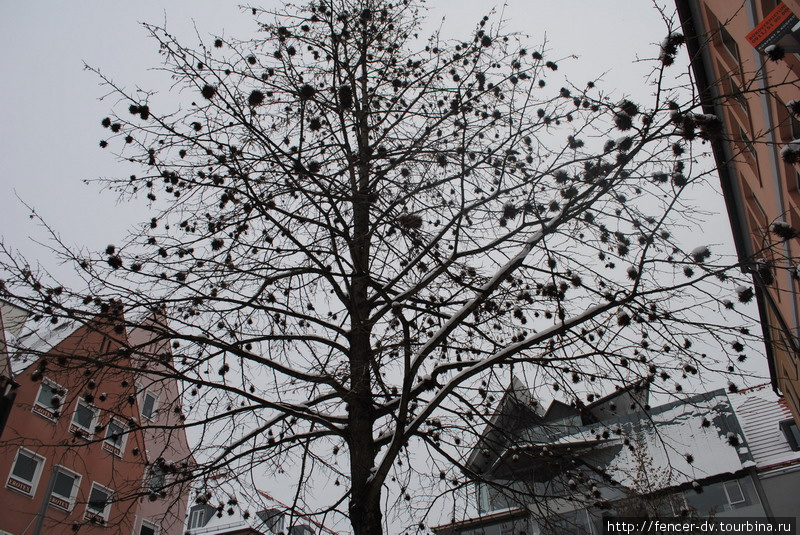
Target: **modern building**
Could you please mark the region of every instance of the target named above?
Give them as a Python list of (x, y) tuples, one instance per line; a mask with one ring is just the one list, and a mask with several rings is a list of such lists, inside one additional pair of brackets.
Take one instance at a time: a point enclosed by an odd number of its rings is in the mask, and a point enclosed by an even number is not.
[(785, 489), (800, 486), (800, 454), (791, 448), (796, 427), (787, 430), (787, 408), (768, 388), (755, 395), (739, 394), (734, 404), (723, 389), (652, 407), (649, 403), (649, 382), (640, 382), (579, 408), (554, 400), (545, 409), (518, 380), (513, 382), (467, 461), (465, 468), (478, 478), (472, 514), (433, 529), (439, 535), (504, 535), (508, 533), (549, 534), (573, 533), (598, 535), (603, 533), (602, 518), (650, 516), (703, 518), (797, 516), (796, 491), (788, 494)]
[(254, 495), (228, 490), (223, 497), (202, 495), (190, 509), (187, 518), (186, 533), (193, 535), (338, 535), (317, 520), (314, 516), (305, 514), (278, 500), (264, 491), (257, 490)]
[(761, 385), (728, 395), (743, 430), (746, 441), (755, 463), (755, 473), (766, 497), (765, 510), (768, 515), (776, 517), (788, 517), (800, 515), (800, 500), (797, 490), (800, 485), (800, 432), (787, 405), (787, 398), (778, 398), (768, 385)]
[[(182, 535), (192, 460), (183, 430), (170, 428), (173, 419), (180, 417), (180, 399), (175, 381), (163, 380), (158, 373), (159, 362), (149, 362), (153, 342), (145, 323), (128, 333), (118, 319), (99, 317), (84, 324), (62, 322), (48, 328), (26, 326), (14, 333), (5, 332), (13, 380), (17, 386), (0, 447), (0, 534), (20, 535), (79, 532), (83, 534)], [(167, 484), (186, 479), (186, 488)]]
[(798, 18), (800, 14), (800, 0), (676, 0), (704, 112), (718, 116), (724, 124), (723, 136), (712, 144), (738, 254), (753, 273), (759, 310), (766, 340), (766, 351), (774, 388), (784, 395), (796, 421), (800, 423), (800, 361), (800, 280), (797, 267), (800, 261), (800, 145), (794, 144), (800, 137), (800, 48)]

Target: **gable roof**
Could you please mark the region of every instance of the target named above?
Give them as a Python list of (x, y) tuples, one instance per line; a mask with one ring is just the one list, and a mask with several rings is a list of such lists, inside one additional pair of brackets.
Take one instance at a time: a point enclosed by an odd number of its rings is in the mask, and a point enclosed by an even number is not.
[[(484, 471), (499, 476), (515, 477), (514, 473), (529, 467), (558, 465), (559, 459), (579, 459), (584, 463), (602, 470), (616, 484), (629, 488), (635, 487), (637, 470), (641, 471), (642, 458), (659, 470), (658, 491), (739, 472), (753, 465), (753, 459), (726, 393), (722, 389), (681, 399), (646, 410), (622, 411), (601, 421), (556, 425), (544, 419), (531, 420), (530, 429), (522, 433), (513, 444), (505, 444), (487, 460)], [(620, 395), (619, 390), (604, 399)]]
[(499, 403), (491, 418), (483, 430), (480, 437), (473, 448), (465, 464), (473, 470), (480, 471), (481, 459), (481, 452), (487, 449), (492, 450), (505, 441), (506, 433), (511, 427), (510, 421), (515, 419), (514, 415), (518, 413), (526, 413), (533, 417), (543, 418), (545, 412), (540, 403), (531, 395), (530, 391), (518, 378), (514, 376)]
[[(338, 533), (329, 529), (311, 516), (304, 513), (277, 499), (264, 491), (255, 489), (255, 494), (246, 491), (236, 483), (232, 482), (226, 484), (230, 498), (234, 498), (238, 504), (247, 504), (256, 509), (248, 509), (243, 513), (241, 507), (231, 507), (232, 515), (225, 510), (220, 517), (215, 508), (207, 505), (206, 508), (215, 512), (203, 527), (191, 529), (191, 535), (270, 535), (274, 534), (267, 520), (257, 513), (274, 510), (289, 515), (293, 510), (292, 521), (297, 532), (301, 533), (302, 526), (314, 527), (313, 533), (324, 535), (338, 535)], [(190, 514), (187, 514), (187, 523), (190, 519)], [(235, 492), (234, 487), (240, 489)]]
[(14, 374), (11, 356), (14, 341), (23, 327), (29, 315), (27, 311), (4, 300), (0, 300), (0, 382), (4, 379), (13, 381)]

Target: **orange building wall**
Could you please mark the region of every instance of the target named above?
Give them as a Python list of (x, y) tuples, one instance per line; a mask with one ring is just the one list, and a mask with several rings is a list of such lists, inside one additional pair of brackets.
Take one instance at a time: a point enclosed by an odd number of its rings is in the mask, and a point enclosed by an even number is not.
[[(796, 420), (800, 422), (800, 390), (797, 336), (800, 332), (800, 288), (794, 267), (800, 262), (800, 239), (792, 239), (782, 244), (768, 229), (773, 222), (784, 221), (800, 232), (800, 198), (798, 169), (782, 161), (779, 150), (792, 139), (790, 116), (785, 105), (792, 100), (800, 100), (800, 56), (789, 52), (782, 61), (771, 61), (756, 50), (744, 37), (778, 4), (775, 0), (678, 0), (678, 7), (691, 12), (700, 45), (701, 58), (695, 58), (694, 67), (704, 69), (711, 86), (711, 98), (726, 127), (725, 158), (728, 162), (717, 162), (726, 165), (735, 194), (734, 199), (728, 199), (738, 220), (732, 222), (736, 234), (738, 225), (744, 238), (740, 246), (740, 256), (775, 262), (775, 282), (762, 285), (765, 290), (761, 308), (773, 358), (775, 379), (786, 398)], [(800, 15), (800, 0), (790, 0), (784, 4)], [(762, 252), (769, 245), (777, 247), (774, 253)], [(733, 47), (725, 32), (736, 42)]]
[[(73, 333), (16, 377), (18, 384), (17, 397), (0, 445), (0, 529), (15, 535), (32, 533), (45, 496), (53, 466), (60, 465), (82, 476), (74, 506), (69, 512), (49, 504), (44, 510), (46, 516), (41, 534), (77, 532), (83, 534), (133, 533), (136, 512), (140, 502), (144, 471), (144, 437), (141, 431), (128, 433), (122, 453), (116, 455), (104, 447), (104, 429), (96, 431), (93, 437), (81, 437), (69, 431), (77, 400), (90, 392), (94, 397), (92, 404), (100, 410), (96, 423), (104, 427), (113, 416), (124, 422), (135, 423), (140, 415), (134, 390), (134, 379), (130, 372), (94, 365), (91, 359), (102, 358), (125, 365), (125, 357), (116, 353), (126, 336), (94, 321)], [(11, 488), (8, 483), (15, 457), (21, 446), (43, 457), (47, 460), (32, 497)], [(107, 526), (99, 526), (85, 519), (86, 505), (93, 481), (115, 491)], [(57, 419), (50, 419), (32, 410), (43, 379), (51, 380), (66, 390)], [(85, 357), (85, 362), (60, 362), (58, 354)], [(41, 362), (47, 366), (41, 370)]]

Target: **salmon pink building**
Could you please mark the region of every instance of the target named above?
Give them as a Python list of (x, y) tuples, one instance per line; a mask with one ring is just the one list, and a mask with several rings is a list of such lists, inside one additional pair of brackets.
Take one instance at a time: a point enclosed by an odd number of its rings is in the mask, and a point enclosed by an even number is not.
[[(170, 427), (183, 418), (178, 386), (174, 379), (166, 380), (158, 373), (163, 364), (136, 355), (154, 355), (152, 337), (144, 326), (127, 331), (118, 320), (99, 317), (85, 324), (61, 323), (45, 329), (16, 328), (17, 336), (12, 336), (7, 325), (8, 352), (2, 357), (9, 362), (16, 388), (0, 444), (0, 534), (92, 534), (181, 535), (185, 516), (192, 459), (183, 429)], [(164, 355), (169, 356), (169, 346), (164, 342)], [(8, 317), (8, 305), (0, 309)]]

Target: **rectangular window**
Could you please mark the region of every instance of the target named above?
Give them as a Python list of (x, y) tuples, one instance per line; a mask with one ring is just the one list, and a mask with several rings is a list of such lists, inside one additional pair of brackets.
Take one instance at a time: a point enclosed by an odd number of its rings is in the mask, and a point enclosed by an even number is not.
[(147, 391), (144, 396), (142, 402), (141, 412), (143, 417), (148, 420), (152, 420), (155, 413), (157, 402), (157, 396), (151, 392)]
[(148, 489), (153, 493), (159, 494), (164, 492), (164, 488), (166, 483), (166, 472), (160, 464), (155, 464), (151, 467), (150, 476), (148, 483)]
[(139, 535), (158, 535), (159, 531), (157, 526), (153, 523), (146, 520), (143, 520), (139, 531)]
[(113, 491), (93, 481), (84, 517), (85, 519), (103, 524), (108, 521), (113, 493)]
[(489, 497), (488, 486), (483, 483), (476, 483), (475, 485), (476, 495), (478, 507), (479, 512), (484, 513), (489, 511), (490, 506), (489, 501)]
[(740, 138), (748, 152), (751, 156), (755, 157), (756, 151), (753, 142), (750, 138), (747, 133), (744, 129), (740, 127), (739, 129), (740, 133)]
[(17, 490), (31, 496), (35, 495), (34, 494), (44, 466), (45, 459), (26, 449), (20, 448), (17, 453), (11, 472), (7, 481), (7, 487)]
[(675, 517), (680, 517), (685, 511), (689, 509), (688, 504), (685, 497), (682, 493), (675, 493), (677, 494), (670, 495), (665, 498), (669, 501), (670, 510), (671, 514)]
[(747, 100), (745, 96), (734, 75), (728, 75), (728, 82), (730, 90), (730, 97), (736, 100), (739, 105), (746, 111), (748, 111), (747, 104)]
[(738, 63), (739, 59), (738, 46), (735, 40), (727, 30), (722, 22), (718, 22), (719, 33), (720, 39), (722, 44), (725, 48)]
[(732, 481), (725, 481), (723, 485), (728, 499), (728, 503), (732, 505), (744, 503), (746, 501), (740, 485), (736, 479)]
[(59, 414), (59, 410), (64, 400), (65, 390), (55, 383), (47, 379), (43, 379), (34, 405), (32, 409), (33, 412), (51, 420), (56, 420)]
[(256, 515), (263, 523), (268, 528), (270, 533), (278, 533), (284, 531), (285, 523), (285, 515), (279, 508), (268, 508), (257, 512)]
[(789, 127), (791, 139), (788, 141), (792, 141), (800, 138), (800, 122), (794, 115), (790, 114), (790, 122)]
[(50, 504), (58, 508), (69, 511), (74, 505), (80, 482), (81, 476), (61, 466), (57, 466), (52, 492), (50, 498)]
[(126, 433), (126, 429), (121, 423), (114, 419), (113, 419), (107, 424), (106, 432), (103, 444), (103, 449), (112, 453), (117, 456), (122, 457), (125, 445)]
[(191, 512), (189, 527), (191, 529), (199, 528), (204, 525), (205, 515), (205, 511), (202, 509), (196, 509)]
[(78, 434), (83, 434), (88, 437), (91, 437), (94, 428), (96, 424), (97, 409), (81, 399), (76, 404), (70, 428), (70, 432)]

